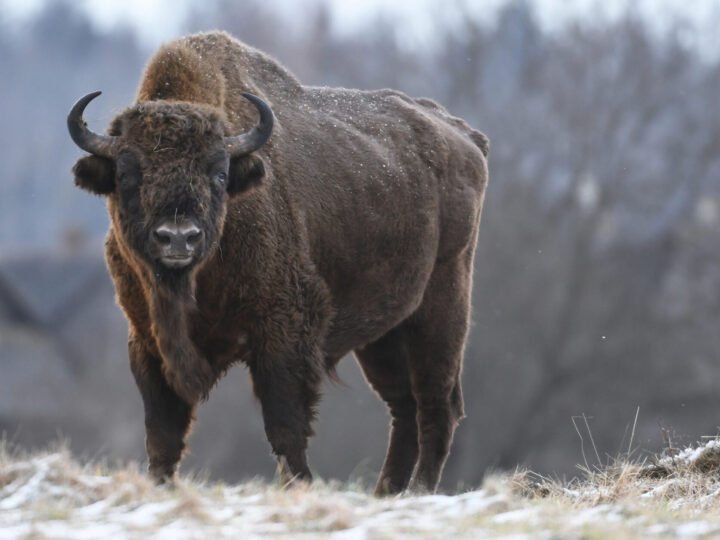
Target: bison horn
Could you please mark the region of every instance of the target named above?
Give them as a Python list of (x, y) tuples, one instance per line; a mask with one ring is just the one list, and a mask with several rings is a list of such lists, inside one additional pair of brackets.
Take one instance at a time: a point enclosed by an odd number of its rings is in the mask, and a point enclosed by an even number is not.
[(250, 93), (242, 93), (244, 97), (253, 103), (258, 110), (260, 115), (260, 121), (258, 125), (253, 128), (248, 132), (235, 136), (225, 138), (227, 149), (230, 155), (235, 157), (248, 154), (259, 149), (266, 143), (272, 133), (274, 118), (271, 108), (260, 98)]
[(88, 103), (101, 94), (100, 90), (86, 95), (78, 100), (72, 108), (67, 118), (67, 124), (70, 135), (75, 144), (82, 149), (88, 152), (102, 157), (111, 158), (115, 156), (116, 137), (106, 136), (96, 134), (88, 129), (83, 118), (83, 113)]

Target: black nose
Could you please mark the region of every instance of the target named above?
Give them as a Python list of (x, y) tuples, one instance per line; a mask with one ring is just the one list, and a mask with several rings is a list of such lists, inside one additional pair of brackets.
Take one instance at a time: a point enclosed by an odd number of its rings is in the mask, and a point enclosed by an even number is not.
[(156, 227), (153, 232), (153, 240), (169, 254), (185, 255), (192, 254), (203, 239), (203, 231), (190, 220), (186, 219), (178, 222), (168, 220), (163, 222)]

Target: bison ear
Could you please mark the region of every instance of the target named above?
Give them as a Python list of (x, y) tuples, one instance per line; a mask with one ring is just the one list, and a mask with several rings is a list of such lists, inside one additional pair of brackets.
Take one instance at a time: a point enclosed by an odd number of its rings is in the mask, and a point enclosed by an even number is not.
[(257, 156), (253, 155), (246, 155), (231, 159), (229, 170), (229, 176), (227, 188), (228, 194), (232, 196), (241, 193), (245, 192), (260, 184), (265, 174), (265, 168), (263, 160)]
[(113, 192), (115, 188), (115, 164), (113, 160), (92, 155), (89, 155), (79, 159), (75, 164), (72, 170), (75, 178), (75, 184), (82, 189), (94, 194), (101, 195), (107, 195)]

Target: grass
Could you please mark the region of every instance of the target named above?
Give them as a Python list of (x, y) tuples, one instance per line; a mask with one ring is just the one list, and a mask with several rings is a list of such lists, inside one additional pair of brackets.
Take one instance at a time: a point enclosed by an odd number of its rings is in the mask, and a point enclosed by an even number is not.
[(367, 538), (465, 538), (491, 537), (536, 538), (619, 538), (710, 537), (720, 534), (720, 441), (714, 438), (697, 447), (643, 462), (620, 458), (604, 466), (582, 466), (582, 477), (567, 483), (526, 471), (489, 476), (479, 489), (451, 495), (411, 496), (377, 499), (358, 485), (318, 483), (286, 489), (259, 481), (230, 485), (185, 477), (172, 487), (155, 487), (136, 465), (113, 467), (100, 463), (78, 463), (62, 445), (42, 453), (28, 454), (0, 445), (0, 538), (85, 538), (108, 537), (141, 538), (149, 536), (164, 538), (262, 538), (266, 537), (362, 539)]

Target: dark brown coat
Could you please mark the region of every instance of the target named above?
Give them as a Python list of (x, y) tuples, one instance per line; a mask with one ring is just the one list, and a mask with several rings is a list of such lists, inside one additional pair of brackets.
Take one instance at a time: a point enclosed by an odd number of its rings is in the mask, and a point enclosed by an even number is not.
[[(148, 64), (135, 105), (118, 115), (109, 127), (119, 144), (113, 157), (84, 157), (75, 165), (76, 183), (92, 192), (107, 194), (111, 225), (106, 244), (107, 262), (116, 286), (118, 299), (128, 318), (130, 363), (145, 404), (149, 471), (161, 481), (175, 474), (196, 405), (231, 364), (240, 360), (249, 366), (273, 451), (289, 476), (310, 479), (305, 454), (322, 378), (346, 354), (354, 351), (368, 381), (389, 407), (393, 420), (387, 457), (378, 484), (377, 493), (436, 488), (463, 405), (460, 382), (464, 344), (468, 327), (473, 257), (487, 177), (487, 138), (428, 99), (412, 99), (395, 90), (364, 91), (303, 86), (275, 60), (221, 32), (189, 36), (164, 46)], [(158, 264), (148, 244), (149, 230), (159, 217), (191, 216), (203, 231), (207, 246), (200, 259), (187, 271), (171, 271)], [(240, 93), (254, 93), (270, 105), (276, 118), (273, 133), (266, 145), (251, 154), (230, 159), (223, 151), (223, 137), (250, 129), (258, 113)], [(211, 180), (228, 175), (224, 190)]]

